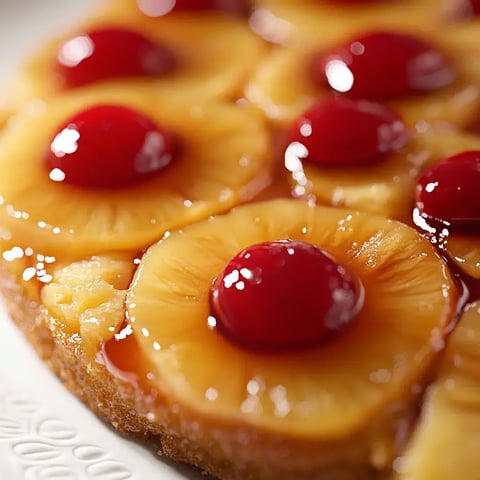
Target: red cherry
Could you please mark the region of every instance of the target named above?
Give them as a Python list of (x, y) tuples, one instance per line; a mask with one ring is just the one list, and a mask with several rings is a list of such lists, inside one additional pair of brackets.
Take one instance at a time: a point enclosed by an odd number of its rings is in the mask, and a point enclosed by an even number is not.
[(257, 244), (245, 249), (231, 259), (211, 288), (211, 311), (217, 322), (217, 329), (228, 338), (241, 345), (260, 350), (280, 351), (319, 343), (344, 330), (359, 312), (363, 301), (362, 289), (356, 278), (327, 254), (316, 246), (296, 240), (282, 240)]
[(461, 21), (473, 17), (480, 15), (480, 0), (449, 0), (445, 0), (445, 6), (448, 7), (447, 13), (449, 13), (453, 20)]
[(141, 11), (148, 16), (157, 17), (165, 15), (172, 12), (190, 12), (213, 11), (237, 15), (244, 15), (248, 12), (249, 0), (169, 0), (165, 1), (153, 0), (136, 0)]
[(346, 93), (358, 97), (374, 100), (390, 99), (403, 96), (434, 91), (449, 85), (455, 80), (455, 73), (444, 54), (438, 49), (424, 41), (409, 35), (387, 32), (374, 32), (351, 40), (339, 47), (315, 57), (313, 63), (313, 80), (322, 85), (327, 85), (337, 92)]
[(416, 192), (416, 205), (420, 214), (425, 218), (455, 226), (480, 226), (480, 197), (478, 193), (480, 182), (480, 151), (468, 151), (447, 158), (431, 166), (418, 181)]
[(360, 166), (380, 161), (390, 154), (403, 148), (408, 141), (408, 133), (404, 124), (395, 112), (383, 105), (363, 100), (354, 100), (343, 97), (337, 97), (324, 100), (316, 104), (299, 117), (294, 123), (290, 131), (289, 144), (287, 149), (285, 161), (289, 161), (287, 156), (293, 154), (302, 160), (315, 163), (321, 166)]
[(69, 40), (62, 45), (57, 56), (57, 69), (65, 86), (71, 88), (89, 84), (98, 81), (111, 78), (157, 76), (170, 71), (174, 68), (175, 60), (172, 53), (165, 47), (153, 42), (139, 33), (121, 28), (106, 28), (79, 35)]
[(467, 2), (470, 8), (471, 14), (471, 15), (476, 16), (480, 15), (480, 0), (468, 0)]
[(98, 105), (82, 111), (64, 123), (58, 130), (51, 142), (50, 148), (45, 158), (51, 180), (84, 187), (103, 188), (118, 188), (130, 185), (150, 177), (171, 163), (173, 156), (173, 142), (170, 136), (145, 115), (130, 108), (116, 105)]

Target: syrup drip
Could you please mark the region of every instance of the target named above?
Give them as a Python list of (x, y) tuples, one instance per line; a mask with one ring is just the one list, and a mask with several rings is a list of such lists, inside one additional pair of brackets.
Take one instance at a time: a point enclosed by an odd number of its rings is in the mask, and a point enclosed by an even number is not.
[(428, 219), (420, 214), (416, 207), (413, 212), (413, 221), (417, 228), (435, 247), (446, 263), (454, 281), (459, 289), (460, 294), (457, 306), (457, 322), (468, 304), (480, 299), (480, 280), (469, 275), (462, 270), (451, 257), (448, 251), (447, 245), (449, 236), (454, 233), (468, 233), (474, 235), (480, 235), (478, 229), (474, 227), (469, 228), (464, 226), (458, 227), (454, 227), (448, 223), (437, 220)]
[(119, 332), (111, 339), (103, 343), (100, 350), (97, 354), (96, 361), (106, 367), (108, 371), (118, 379), (137, 385), (139, 384), (140, 359), (138, 344), (134, 336), (130, 325), (124, 322)]

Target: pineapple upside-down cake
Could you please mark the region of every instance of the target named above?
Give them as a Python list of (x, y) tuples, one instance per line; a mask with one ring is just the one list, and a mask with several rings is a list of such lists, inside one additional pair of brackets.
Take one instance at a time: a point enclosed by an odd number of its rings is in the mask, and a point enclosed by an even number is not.
[(13, 79), (0, 104), (0, 286), (11, 315), (45, 362), (86, 405), (119, 431), (152, 444), (162, 456), (193, 465), (222, 480), (457, 480), (478, 480), (480, 437), (480, 88), (480, 2), (473, 0), (115, 0), (109, 1), (78, 27), (57, 37), (36, 52)]

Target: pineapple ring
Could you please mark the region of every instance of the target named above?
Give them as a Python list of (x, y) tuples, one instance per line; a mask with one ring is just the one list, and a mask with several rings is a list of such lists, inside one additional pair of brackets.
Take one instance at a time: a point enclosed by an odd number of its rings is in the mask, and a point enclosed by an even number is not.
[[(67, 95), (47, 105), (44, 111), (28, 112), (18, 116), (3, 135), (0, 153), (0, 220), (3, 230), (0, 234), (3, 249), (14, 246), (29, 247), (45, 255), (82, 257), (107, 251), (143, 248), (160, 238), (165, 232), (227, 210), (233, 206), (249, 199), (265, 187), (270, 181), (270, 164), (269, 157), (270, 137), (259, 114), (249, 108), (220, 103), (193, 106), (176, 102), (168, 98), (160, 99), (135, 90), (99, 88), (74, 95)], [(144, 113), (155, 122), (176, 134), (181, 144), (179, 151), (169, 168), (146, 181), (125, 188), (108, 190), (82, 188), (51, 181), (44, 163), (44, 154), (50, 147), (50, 142), (60, 125), (77, 112), (97, 104), (118, 104), (130, 107)]]
[[(478, 347), (480, 340), (480, 303), (476, 302), (467, 307), (456, 330), (452, 335), (437, 381), (430, 390), (423, 408), (423, 416), (398, 469), (397, 480), (422, 480), (426, 479), (449, 480), (456, 478), (472, 479), (477, 478), (480, 467), (480, 460), (478, 453), (480, 446), (480, 351)], [(454, 445), (461, 445), (461, 448), (453, 448)]]
[[(189, 98), (196, 102), (201, 100), (227, 98), (237, 98), (241, 96), (244, 83), (263, 54), (265, 47), (265, 43), (253, 33), (245, 22), (239, 19), (219, 15), (203, 16), (167, 16), (163, 18), (151, 18), (142, 14), (134, 1), (123, 1), (117, 0), (108, 8), (99, 12), (87, 22), (64, 36), (52, 41), (27, 62), (23, 69), (13, 80), (0, 102), (0, 109), (5, 113), (13, 112), (20, 106), (34, 99), (48, 99), (60, 93), (61, 89), (57, 75), (52, 68), (59, 48), (66, 40), (94, 29), (118, 26), (136, 31), (155, 42), (159, 42), (169, 48), (178, 59), (178, 67), (170, 73), (154, 78), (136, 78), (108, 79), (91, 85), (107, 85), (117, 88), (121, 86), (143, 88), (151, 87), (151, 94), (158, 93), (182, 99)], [(74, 90), (83, 90), (92, 86), (84, 86)]]
[(424, 28), (437, 27), (448, 13), (442, 4), (442, 0), (403, 0), (393, 5), (389, 2), (355, 2), (345, 3), (311, 0), (256, 0), (256, 9), (252, 21), (253, 27), (256, 32), (268, 40), (282, 43), (297, 44), (320, 38), (327, 44), (338, 41), (347, 36), (369, 30), (373, 24), (383, 29), (394, 29), (403, 27), (411, 24), (420, 25)]
[(404, 149), (375, 164), (358, 167), (323, 168), (306, 162), (302, 163), (295, 155), (295, 149), (287, 149), (285, 156), (285, 165), (290, 171), (288, 177), (294, 197), (315, 197), (316, 201), (323, 204), (354, 209), (383, 215), (411, 224), (416, 183), (424, 169), (442, 159), (462, 151), (480, 149), (480, 140), (478, 136), (459, 132), (441, 131), (432, 130), (412, 136)]
[(471, 277), (475, 279), (480, 279), (480, 239), (478, 234), (473, 235), (454, 233), (450, 232), (444, 243), (443, 247), (451, 259), (456, 264), (458, 268)]
[[(386, 102), (389, 106), (400, 114), (408, 125), (415, 126), (420, 122), (439, 123), (447, 123), (462, 128), (470, 127), (478, 118), (480, 110), (480, 62), (472, 62), (471, 59), (480, 56), (480, 45), (477, 41), (478, 25), (469, 23), (458, 27), (442, 30), (440, 34), (431, 34), (426, 40), (438, 44), (450, 58), (458, 77), (451, 85), (432, 93), (417, 95), (395, 101)], [(246, 87), (245, 94), (249, 101), (261, 108), (272, 121), (281, 126), (286, 126), (318, 100), (332, 94), (331, 88), (318, 85), (310, 78), (309, 65), (313, 53), (317, 52), (323, 47), (331, 44), (322, 45), (318, 39), (297, 47), (279, 48), (260, 64), (252, 79)]]
[[(403, 409), (412, 399), (411, 388), (420, 383), (437, 354), (456, 311), (457, 292), (444, 263), (425, 239), (409, 227), (382, 217), (359, 212), (311, 206), (300, 200), (275, 200), (240, 207), (225, 215), (187, 227), (154, 245), (144, 255), (127, 295), (127, 316), (140, 347), (152, 363), (155, 388), (175, 404), (181, 404), (204, 418), (248, 426), (297, 438), (326, 441), (369, 432), (371, 438), (376, 419), (388, 416), (394, 401)], [(209, 327), (209, 288), (230, 258), (248, 245), (283, 238), (298, 239), (315, 244), (329, 252), (359, 277), (365, 289), (365, 306), (357, 319), (341, 337), (319, 347), (291, 354), (260, 354), (240, 348)]]

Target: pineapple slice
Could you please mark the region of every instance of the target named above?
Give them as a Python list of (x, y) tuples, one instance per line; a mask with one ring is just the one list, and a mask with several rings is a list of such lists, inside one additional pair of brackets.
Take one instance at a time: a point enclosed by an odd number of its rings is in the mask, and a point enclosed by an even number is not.
[(453, 233), (451, 232), (444, 242), (443, 247), (451, 259), (456, 264), (458, 268), (471, 277), (475, 279), (480, 279), (480, 240), (478, 234), (469, 234)]
[(480, 303), (476, 302), (468, 306), (451, 338), (438, 379), (429, 392), (423, 410), (423, 417), (405, 455), (395, 462), (398, 480), (423, 480), (427, 479), (448, 480), (458, 478), (464, 480), (477, 480), (480, 469), (480, 459), (478, 455), (480, 442)]
[(203, 16), (191, 15), (154, 18), (142, 14), (134, 1), (117, 0), (94, 14), (89, 20), (63, 36), (52, 41), (45, 46), (25, 64), (22, 70), (14, 77), (0, 102), (0, 110), (6, 113), (15, 112), (21, 105), (36, 99), (47, 99), (58, 94), (62, 89), (62, 83), (54, 67), (57, 55), (62, 45), (68, 40), (94, 30), (119, 26), (139, 33), (171, 50), (176, 60), (177, 67), (170, 72), (152, 78), (115, 78), (103, 80), (97, 83), (117, 89), (121, 86), (134, 87), (140, 89), (150, 88), (152, 94), (159, 93), (182, 99), (189, 98), (193, 101), (224, 98), (235, 99), (241, 96), (244, 83), (264, 53), (265, 43), (250, 30), (247, 23), (241, 19), (217, 15)]
[(303, 0), (255, 0), (256, 9), (251, 20), (254, 30), (268, 40), (280, 43), (287, 43), (300, 44), (307, 40), (317, 39), (327, 45), (340, 40), (348, 35), (360, 33), (375, 26), (384, 30), (402, 28), (406, 25), (420, 25), (424, 28), (438, 27), (449, 13), (453, 16), (453, 12), (446, 12), (443, 0), (404, 0), (393, 4), (386, 2), (346, 2)]
[[(467, 24), (427, 35), (423, 34), (424, 38), (440, 48), (451, 60), (457, 77), (450, 85), (430, 93), (414, 95), (398, 100), (392, 100), (386, 103), (401, 115), (407, 124), (413, 126), (420, 122), (439, 123), (446, 123), (461, 127), (469, 127), (478, 120), (478, 112), (480, 108), (480, 64), (469, 60), (480, 55), (480, 46), (476, 40), (478, 29), (477, 24)], [(272, 121), (281, 126), (286, 126), (305, 110), (318, 100), (332, 94), (333, 90), (328, 87), (316, 84), (311, 77), (310, 66), (313, 54), (330, 47), (337, 43), (324, 42), (323, 31), (321, 36), (311, 41), (304, 41), (300, 46), (279, 47), (259, 65), (253, 77), (246, 87), (245, 94), (249, 101), (261, 108)]]
[(58, 332), (63, 332), (61, 336), (67, 338), (76, 335), (82, 342), (84, 352), (92, 358), (98, 350), (101, 343), (111, 338), (119, 328), (124, 319), (124, 304), (126, 292), (132, 278), (134, 267), (134, 261), (129, 254), (116, 253), (107, 255), (93, 257), (66, 265), (55, 265), (51, 281), (41, 289), (41, 300), (47, 312), (51, 330)]
[[(157, 240), (167, 231), (226, 210), (258, 193), (270, 181), (269, 136), (259, 115), (248, 108), (216, 103), (189, 105), (158, 96), (154, 98), (136, 89), (98, 89), (65, 96), (49, 104), (42, 110), (19, 115), (2, 136), (0, 154), (0, 222), (2, 226), (1, 244), (3, 251), (17, 246), (23, 248), (29, 247), (43, 255), (66, 256), (81, 258), (111, 250), (140, 249)], [(116, 104), (132, 108), (143, 113), (178, 137), (179, 146), (178, 153), (168, 168), (147, 180), (124, 188), (110, 189), (85, 188), (50, 180), (44, 157), (60, 125), (79, 111), (96, 104)]]
[[(235, 455), (235, 464), (256, 462), (268, 470), (273, 464), (298, 473), (284, 478), (300, 478), (298, 471), (310, 472), (331, 467), (335, 463), (348, 462), (359, 475), (361, 467), (372, 462), (381, 467), (388, 464), (388, 448), (395, 430), (393, 418), (408, 412), (427, 371), (443, 347), (444, 337), (455, 315), (457, 293), (445, 265), (428, 242), (407, 226), (378, 216), (357, 212), (309, 205), (301, 200), (276, 200), (239, 207), (228, 214), (186, 228), (169, 236), (146, 251), (127, 295), (127, 317), (142, 351), (152, 363), (150, 378), (154, 378), (154, 386), (181, 418), (182, 414), (198, 426), (188, 434), (218, 452), (230, 463)], [(292, 353), (264, 354), (237, 346), (212, 328), (209, 305), (209, 288), (231, 257), (251, 244), (287, 238), (302, 240), (324, 249), (359, 277), (365, 289), (364, 308), (349, 329), (329, 343)], [(186, 420), (179, 419), (185, 429)]]
[(412, 223), (412, 215), (416, 182), (425, 168), (446, 157), (463, 151), (480, 149), (480, 141), (478, 136), (459, 132), (430, 128), (421, 133), (414, 134), (402, 150), (392, 154), (379, 163), (357, 167), (341, 167), (335, 168), (328, 166), (323, 168), (318, 165), (301, 161), (295, 147), (288, 147), (285, 153), (285, 164), (293, 195), (297, 197), (313, 197), (321, 204), (350, 208), (382, 215), (408, 223)]

